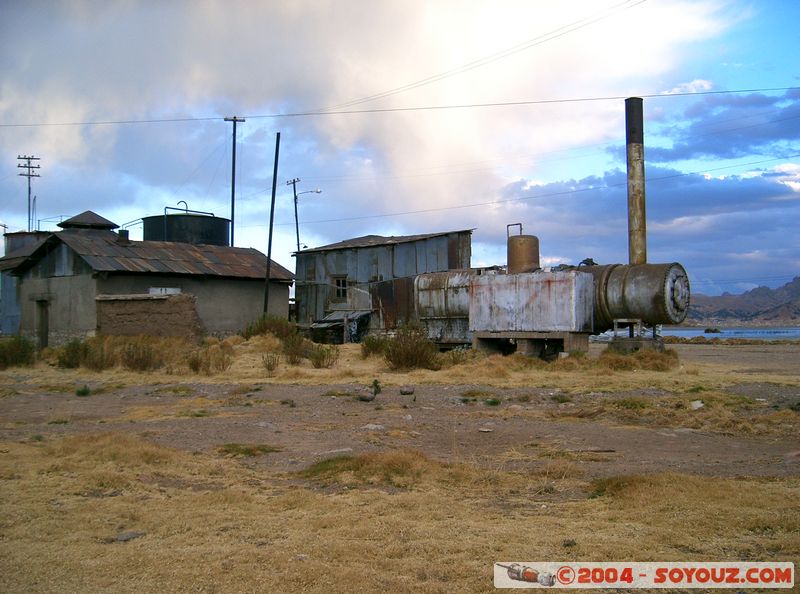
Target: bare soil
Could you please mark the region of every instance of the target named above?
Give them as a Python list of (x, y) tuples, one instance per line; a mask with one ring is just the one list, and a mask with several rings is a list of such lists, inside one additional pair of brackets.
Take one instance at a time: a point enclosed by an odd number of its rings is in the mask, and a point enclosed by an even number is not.
[[(800, 437), (780, 416), (766, 429), (739, 430), (705, 426), (690, 422), (694, 411), (688, 410), (675, 417), (642, 420), (625, 407), (663, 408), (671, 414), (676, 403), (673, 393), (661, 387), (645, 386), (608, 393), (537, 385), (505, 387), (495, 381), (449, 384), (409, 383), (414, 395), (399, 394), (406, 377), (397, 374), (372, 403), (357, 400), (366, 387), (362, 382), (306, 385), (266, 382), (216, 383), (196, 381), (109, 384), (98, 382), (96, 374), (87, 376), (85, 384), (95, 393), (79, 397), (70, 386), (81, 384), (80, 373), (66, 386), (36, 382), (36, 371), (18, 369), (3, 373), (0, 403), (0, 440), (16, 441), (47, 438), (83, 432), (113, 431), (134, 433), (157, 444), (192, 452), (214, 452), (226, 443), (267, 444), (277, 451), (246, 460), (251, 466), (277, 472), (295, 471), (332, 456), (411, 448), (442, 462), (466, 462), (495, 469), (524, 470), (540, 467), (555, 457), (576, 463), (585, 478), (669, 471), (723, 477), (797, 475), (800, 468)], [(746, 418), (784, 410), (788, 424), (800, 401), (800, 345), (752, 345), (742, 346), (674, 345), (684, 366), (695, 366), (699, 385), (708, 369), (729, 378), (715, 393), (749, 403), (735, 414)], [(693, 394), (682, 393), (683, 402), (704, 400), (704, 388)], [(603, 347), (593, 345), (591, 357)]]

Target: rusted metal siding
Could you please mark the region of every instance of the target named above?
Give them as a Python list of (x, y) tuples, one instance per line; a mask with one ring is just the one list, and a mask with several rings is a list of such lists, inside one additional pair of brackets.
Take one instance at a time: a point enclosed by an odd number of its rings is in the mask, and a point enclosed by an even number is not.
[(473, 277), (470, 289), (469, 330), (475, 332), (491, 331), (496, 332), (592, 332), (593, 294), (593, 280), (591, 275), (575, 271), (566, 272), (517, 274), (509, 275), (483, 275)]
[(423, 274), (416, 277), (414, 283), (414, 301), (416, 318), (426, 326), (429, 339), (439, 343), (459, 344), (469, 342), (469, 319), (470, 283), (474, 272), (467, 270)]
[[(471, 254), (470, 231), (458, 231), (450, 233), (384, 238), (372, 236), (345, 241), (314, 250), (306, 250), (297, 254), (297, 272), (299, 280), (296, 289), (298, 319), (303, 322), (320, 319), (332, 311), (372, 309), (378, 314), (373, 321), (373, 329), (391, 329), (409, 320), (413, 314), (413, 278), (422, 273), (446, 271), (455, 264), (458, 268), (469, 268)], [(346, 302), (335, 299), (334, 278), (347, 278), (348, 293)]]

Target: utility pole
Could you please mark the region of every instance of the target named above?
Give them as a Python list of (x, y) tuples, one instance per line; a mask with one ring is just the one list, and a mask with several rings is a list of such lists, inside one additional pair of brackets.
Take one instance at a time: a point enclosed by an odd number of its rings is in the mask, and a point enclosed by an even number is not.
[(272, 253), (273, 231), (274, 216), (276, 197), (276, 189), (278, 170), (281, 132), (277, 132), (276, 139), (272, 185), (270, 216), (268, 236), (268, 246), (264, 301), (263, 311), (266, 316), (269, 310), (269, 298), (271, 275), (271, 257)]
[(242, 118), (235, 116), (225, 117), (223, 121), (231, 122), (233, 123), (232, 146), (232, 162), (231, 185), (231, 219), (230, 242), (232, 248), (234, 245), (234, 222), (235, 200), (235, 182), (236, 160), (236, 138), (237, 122), (246, 122), (245, 118)]
[(296, 228), (296, 238), (297, 254), (300, 250), (299, 232), (298, 211), (298, 197), (303, 194), (310, 193), (315, 193), (319, 194), (323, 191), (318, 188), (298, 193), (296, 190), (296, 184), (302, 181), (298, 178), (294, 178), (286, 182), (286, 185), (292, 185), (294, 198), (294, 212)]
[(294, 201), (294, 212), (296, 227), (296, 232), (297, 252), (301, 251), (300, 250), (299, 233), (298, 210), (298, 197), (296, 189), (296, 184), (301, 181), (298, 177), (287, 181), (285, 185), (292, 185), (293, 189)]
[(40, 161), (39, 157), (23, 155), (16, 158), (21, 161), (26, 161), (26, 164), (20, 163), (18, 164), (18, 168), (28, 169), (26, 173), (19, 173), (19, 176), (23, 176), (28, 178), (27, 184), (28, 196), (28, 217), (27, 230), (28, 232), (32, 231), (32, 214), (31, 191), (31, 177), (41, 177), (35, 170), (41, 169), (39, 164), (32, 164), (32, 161)]

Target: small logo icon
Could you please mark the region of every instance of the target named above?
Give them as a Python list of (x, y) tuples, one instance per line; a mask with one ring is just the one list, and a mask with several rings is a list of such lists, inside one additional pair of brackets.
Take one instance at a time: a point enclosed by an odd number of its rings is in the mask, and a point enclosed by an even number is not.
[(566, 585), (572, 584), (575, 579), (575, 571), (571, 567), (567, 566), (563, 566), (557, 571), (557, 576), (559, 583)]
[(555, 585), (555, 576), (548, 572), (541, 572), (528, 566), (524, 566), (517, 563), (513, 563), (509, 565), (498, 564), (498, 566), (507, 570), (507, 574), (510, 579), (517, 581), (521, 581), (531, 583), (537, 583), (542, 586), (549, 587)]

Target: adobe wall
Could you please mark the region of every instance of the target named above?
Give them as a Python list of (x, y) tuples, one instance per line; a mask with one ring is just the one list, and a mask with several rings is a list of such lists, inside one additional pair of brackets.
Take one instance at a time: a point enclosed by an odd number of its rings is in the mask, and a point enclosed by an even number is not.
[[(252, 322), (260, 317), (263, 311), (264, 291), (264, 281), (256, 279), (230, 279), (216, 278), (170, 277), (155, 275), (112, 275), (105, 279), (98, 279), (98, 292), (107, 295), (132, 294), (148, 294), (151, 288), (168, 288), (179, 289), (182, 294), (196, 296), (196, 310), (205, 332), (212, 335), (225, 336), (239, 332)], [(270, 314), (288, 319), (288, 307), (289, 289), (285, 283), (271, 282), (270, 287)]]
[(197, 313), (195, 296), (187, 294), (149, 296), (151, 295), (102, 295), (97, 297), (97, 333), (104, 335), (131, 336), (140, 335), (198, 337), (206, 333)]

